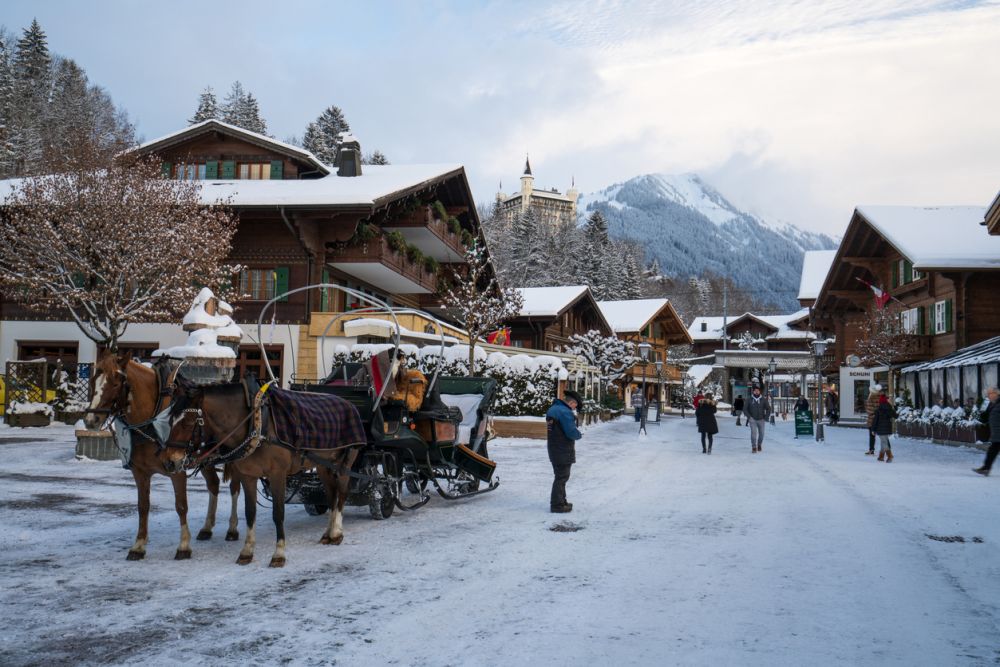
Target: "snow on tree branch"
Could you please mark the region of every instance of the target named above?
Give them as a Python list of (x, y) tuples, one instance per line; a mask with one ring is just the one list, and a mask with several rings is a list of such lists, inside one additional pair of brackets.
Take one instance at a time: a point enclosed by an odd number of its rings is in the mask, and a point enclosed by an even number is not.
[(630, 368), (638, 362), (638, 357), (634, 355), (635, 349), (633, 344), (613, 336), (603, 336), (598, 330), (591, 330), (584, 334), (575, 334), (570, 337), (570, 345), (566, 347), (566, 352), (582, 357), (592, 366), (599, 368), (604, 379), (608, 386), (625, 375)]

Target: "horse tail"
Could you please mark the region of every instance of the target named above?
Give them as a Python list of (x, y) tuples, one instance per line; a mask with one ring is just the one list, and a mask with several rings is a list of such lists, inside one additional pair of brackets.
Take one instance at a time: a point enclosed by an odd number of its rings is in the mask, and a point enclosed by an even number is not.
[(223, 469), (223, 482), (228, 482), (232, 479), (232, 474), (231, 468), (232, 464), (226, 463)]

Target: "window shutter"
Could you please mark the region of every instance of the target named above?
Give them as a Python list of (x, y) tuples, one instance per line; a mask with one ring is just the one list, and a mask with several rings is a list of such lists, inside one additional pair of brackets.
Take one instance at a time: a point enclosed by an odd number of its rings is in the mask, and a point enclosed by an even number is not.
[(206, 179), (218, 179), (218, 161), (207, 161), (205, 167), (206, 167), (205, 174)]
[(949, 299), (945, 301), (945, 321), (944, 332), (953, 332), (953, 327), (952, 323), (953, 321), (953, 299)]
[(273, 160), (270, 164), (270, 180), (281, 180), (283, 177), (283, 161), (279, 160)]
[(903, 262), (904, 273), (903, 280), (903, 284), (907, 284), (913, 281), (913, 278), (912, 271), (913, 273), (912, 264), (910, 261), (904, 259)]
[(920, 335), (926, 335), (926, 318), (925, 313), (927, 307), (922, 306), (917, 308), (919, 321), (918, 330)]
[[(320, 310), (323, 312), (329, 312), (329, 288), (321, 288), (321, 305)], [(322, 283), (330, 283), (329, 270), (327, 269), (323, 269), (322, 274)]]
[[(289, 267), (278, 267), (274, 269), (275, 289), (275, 296), (278, 297), (286, 293), (289, 288)], [(288, 298), (287, 295), (277, 299), (282, 302), (287, 302)]]
[(891, 283), (893, 289), (899, 286), (899, 263), (894, 261), (891, 265)]
[(230, 180), (235, 179), (235, 161), (227, 160), (222, 162), (222, 179), (228, 179)]
[(172, 175), (172, 163), (165, 161), (161, 163), (161, 173), (162, 177), (166, 179), (170, 179)]

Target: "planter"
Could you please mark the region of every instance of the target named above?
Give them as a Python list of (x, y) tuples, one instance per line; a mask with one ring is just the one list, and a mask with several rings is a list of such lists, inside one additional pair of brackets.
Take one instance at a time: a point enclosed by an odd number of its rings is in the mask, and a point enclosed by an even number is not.
[(897, 434), (901, 437), (926, 439), (932, 437), (931, 429), (929, 424), (915, 423), (909, 423), (897, 422)]
[(931, 439), (935, 442), (953, 444), (974, 444), (980, 441), (986, 441), (989, 437), (989, 430), (985, 425), (949, 427), (943, 424), (903, 423), (897, 423), (897, 434), (901, 437)]
[(100, 431), (76, 430), (77, 443), (75, 453), (78, 458), (84, 457), (95, 460), (114, 460), (120, 458), (120, 454), (110, 431)]
[(72, 411), (70, 412), (57, 410), (55, 414), (55, 420), (68, 425), (73, 425), (83, 418), (85, 413), (82, 411)]
[(39, 413), (18, 413), (10, 414), (8, 413), (5, 418), (6, 423), (12, 427), (44, 427), (51, 425), (51, 416)]

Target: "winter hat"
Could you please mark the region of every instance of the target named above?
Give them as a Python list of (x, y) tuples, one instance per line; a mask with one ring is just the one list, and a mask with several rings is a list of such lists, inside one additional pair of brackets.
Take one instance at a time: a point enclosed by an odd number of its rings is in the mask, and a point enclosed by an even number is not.
[(563, 400), (574, 400), (578, 405), (582, 405), (584, 401), (580, 395), (576, 392), (571, 390), (565, 390)]
[(883, 394), (879, 396), (879, 404), (888, 404), (888, 400), (886, 396)]

